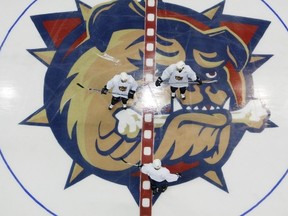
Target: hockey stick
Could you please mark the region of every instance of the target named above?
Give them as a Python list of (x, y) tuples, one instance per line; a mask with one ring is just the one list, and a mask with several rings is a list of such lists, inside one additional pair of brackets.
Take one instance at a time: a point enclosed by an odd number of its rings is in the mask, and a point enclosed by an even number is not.
[[(181, 82), (176, 82), (170, 83), (166, 81), (164, 81), (163, 84), (170, 84), (168, 85), (173, 84), (188, 84), (186, 83), (191, 84), (197, 84), (199, 83), (195, 81)], [(201, 82), (203, 83), (201, 84), (209, 84), (218, 82), (218, 80), (214, 80), (210, 81), (209, 80), (205, 80)], [(152, 83), (155, 83), (155, 81), (151, 82), (149, 82), (140, 84), (141, 87), (145, 86), (149, 85), (148, 86)]]
[[(176, 82), (172, 83), (164, 82), (166, 84), (184, 84), (188, 83), (189, 84), (198, 84), (198, 82), (194, 81), (189, 81), (187, 82)], [(210, 80), (212, 81), (207, 80), (203, 80), (202, 83), (205, 84), (209, 84), (218, 82), (218, 80)]]
[[(119, 159), (123, 162), (132, 166), (141, 167), (140, 165), (141, 163), (140, 162), (136, 164), (131, 163), (126, 161), (122, 156), (121, 158)], [(113, 160), (117, 160), (118, 161), (117, 159), (113, 157), (109, 154), (109, 155)]]
[[(101, 90), (99, 89), (92, 88), (88, 88), (79, 83), (77, 83), (78, 86), (82, 88), (87, 90), (92, 91), (100, 92), (101, 94)], [(121, 96), (128, 96), (125, 94), (123, 94), (111, 92), (107, 92), (107, 93), (114, 94)]]
[(100, 89), (88, 88), (79, 83), (77, 83), (78, 86), (84, 89), (86, 89), (90, 91), (102, 92), (101, 91)]

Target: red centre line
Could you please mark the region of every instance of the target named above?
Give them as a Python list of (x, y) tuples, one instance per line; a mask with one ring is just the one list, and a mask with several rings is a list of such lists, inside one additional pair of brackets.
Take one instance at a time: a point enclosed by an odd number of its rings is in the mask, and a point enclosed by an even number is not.
[[(156, 65), (155, 60), (156, 40), (157, 6), (157, 0), (145, 0), (145, 43), (143, 75), (143, 79), (145, 83), (153, 82)], [(149, 107), (148, 105), (144, 104), (142, 116), (142, 131), (141, 138), (142, 136), (141, 155), (141, 163), (148, 163), (152, 162), (153, 158), (154, 150), (154, 108)], [(141, 173), (140, 176), (140, 201), (139, 199), (140, 216), (152, 216), (152, 193), (149, 179), (147, 175)]]

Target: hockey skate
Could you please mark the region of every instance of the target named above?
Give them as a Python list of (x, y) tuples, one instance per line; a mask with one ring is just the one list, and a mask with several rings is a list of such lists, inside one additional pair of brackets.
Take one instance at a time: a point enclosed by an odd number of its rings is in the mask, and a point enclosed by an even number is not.
[(163, 186), (163, 188), (162, 186), (160, 192), (162, 193), (166, 191), (168, 187), (167, 186)]
[(152, 191), (152, 195), (155, 195), (159, 193), (159, 188), (154, 188)]
[(152, 188), (152, 194), (154, 195), (162, 193), (166, 191), (168, 187), (166, 186), (160, 186), (162, 187)]
[(109, 110), (112, 110), (113, 106), (111, 103), (108, 107)]
[(172, 91), (171, 96), (172, 99), (176, 97), (176, 93), (174, 91), (173, 93)]
[(185, 94), (181, 94), (181, 99), (183, 100), (187, 99), (186, 98)]

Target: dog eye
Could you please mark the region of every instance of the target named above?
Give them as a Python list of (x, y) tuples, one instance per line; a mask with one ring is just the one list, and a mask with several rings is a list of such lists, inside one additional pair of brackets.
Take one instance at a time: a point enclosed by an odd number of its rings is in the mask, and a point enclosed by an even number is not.
[(217, 72), (215, 71), (207, 73), (206, 72), (206, 76), (211, 79), (211, 78), (215, 78), (217, 76)]

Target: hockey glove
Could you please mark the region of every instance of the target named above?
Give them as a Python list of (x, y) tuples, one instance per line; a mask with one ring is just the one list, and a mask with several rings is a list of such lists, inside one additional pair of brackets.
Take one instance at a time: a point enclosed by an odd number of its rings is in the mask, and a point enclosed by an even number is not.
[(128, 94), (128, 98), (131, 99), (135, 98), (134, 97), (135, 91), (131, 90), (130, 90)]
[(158, 77), (158, 78), (155, 83), (155, 84), (157, 87), (160, 86), (163, 81), (161, 77)]
[(202, 85), (202, 81), (197, 75), (196, 83), (197, 81), (197, 85)]
[(102, 88), (101, 93), (102, 94), (107, 94), (108, 90), (106, 85)]
[(136, 164), (138, 168), (142, 168), (143, 166), (143, 164), (142, 164), (139, 162)]

